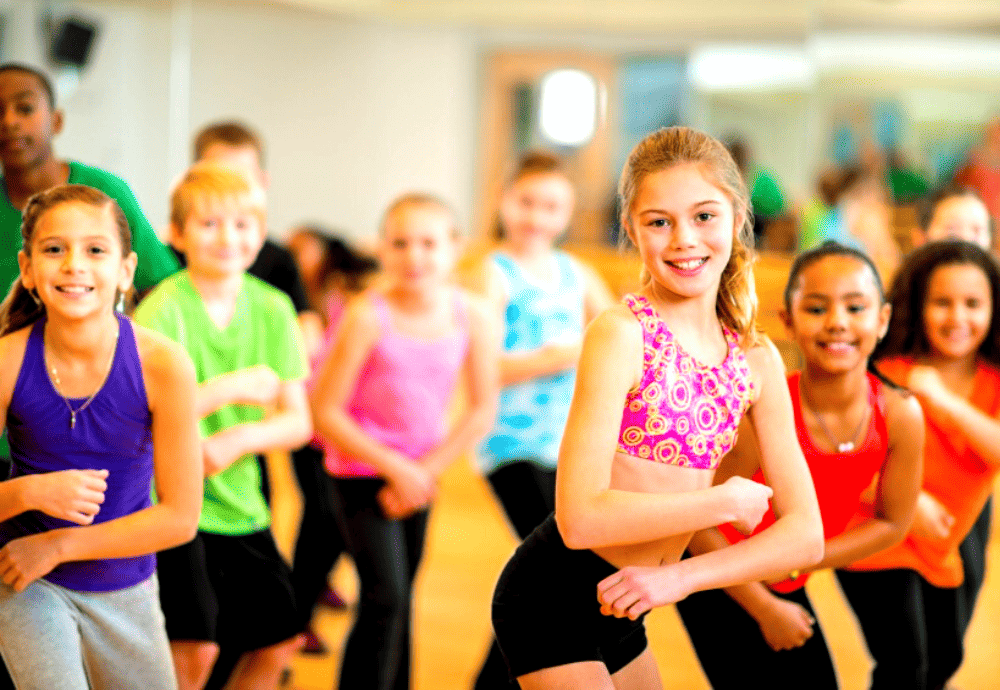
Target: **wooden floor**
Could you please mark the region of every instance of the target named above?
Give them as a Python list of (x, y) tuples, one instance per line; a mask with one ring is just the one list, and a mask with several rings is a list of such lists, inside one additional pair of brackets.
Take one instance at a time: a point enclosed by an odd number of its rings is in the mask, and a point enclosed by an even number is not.
[[(469, 688), (486, 649), (489, 632), (489, 603), (495, 579), (516, 545), (486, 485), (464, 459), (451, 468), (443, 478), (440, 496), (434, 508), (425, 558), (418, 581), (415, 616), (415, 690), (464, 690)], [(1000, 685), (1000, 590), (995, 581), (1000, 559), (1000, 547), (994, 538), (986, 583), (968, 639), (966, 661), (953, 681), (961, 690), (995, 690)], [(809, 591), (834, 654), (843, 690), (866, 689), (869, 663), (855, 625), (829, 573), (821, 573), (810, 580)], [(648, 618), (649, 637), (667, 690), (701, 690), (708, 687), (672, 607), (654, 611)], [(319, 609), (315, 620), (332, 653), (326, 657), (298, 656), (293, 663), (293, 686), (299, 690), (330, 690), (334, 688), (341, 645), (352, 620), (352, 611), (336, 613)], [(287, 556), (297, 528), (300, 501), (286, 456), (274, 456), (270, 463), (275, 496), (275, 534)], [(356, 588), (349, 562), (343, 559), (333, 577), (338, 589), (353, 598)]]

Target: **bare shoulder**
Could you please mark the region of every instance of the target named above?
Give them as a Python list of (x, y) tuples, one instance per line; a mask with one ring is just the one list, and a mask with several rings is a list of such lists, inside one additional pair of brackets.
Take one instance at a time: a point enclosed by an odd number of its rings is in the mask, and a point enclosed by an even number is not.
[(462, 302), (464, 306), (471, 326), (478, 327), (492, 326), (494, 319), (487, 299), (480, 295), (463, 288), (459, 288), (459, 298)]
[(5, 407), (9, 404), (23, 361), (28, 338), (33, 325), (29, 325), (0, 338), (0, 403)]
[(587, 327), (584, 336), (584, 348), (598, 346), (604, 348), (610, 348), (615, 352), (624, 352), (637, 351), (641, 353), (643, 345), (643, 335), (642, 326), (639, 321), (629, 308), (623, 304), (615, 304), (594, 318)]
[(764, 387), (770, 382), (781, 381), (784, 386), (785, 374), (785, 369), (783, 360), (776, 346), (766, 335), (762, 335), (759, 343), (749, 348), (746, 352), (746, 357), (754, 389), (755, 402), (759, 397)]
[(132, 325), (135, 336), (137, 348), (148, 393), (155, 386), (169, 386), (179, 379), (188, 379), (195, 380), (195, 368), (185, 348), (162, 334), (133, 322)]
[(366, 332), (370, 331), (377, 332), (380, 328), (373, 300), (380, 299), (380, 292), (375, 288), (370, 288), (349, 299), (345, 307), (344, 314), (342, 321), (345, 330), (348, 326), (352, 329), (361, 329)]
[(901, 438), (901, 435), (912, 434), (913, 429), (918, 426), (922, 428), (924, 423), (924, 415), (916, 396), (906, 391), (897, 389), (883, 383), (882, 389), (886, 412), (886, 422), (891, 438)]

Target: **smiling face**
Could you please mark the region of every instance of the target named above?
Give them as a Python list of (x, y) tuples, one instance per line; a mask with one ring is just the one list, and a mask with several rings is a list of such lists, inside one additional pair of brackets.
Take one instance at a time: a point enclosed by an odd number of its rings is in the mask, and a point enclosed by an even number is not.
[(628, 216), (627, 231), (638, 248), (645, 267), (654, 284), (654, 292), (667, 299), (684, 299), (706, 295), (715, 300), (721, 274), (730, 260), (736, 229), (743, 220), (734, 217), (733, 204), (729, 197), (706, 177), (700, 165), (685, 162), (645, 176), (638, 188)]
[(53, 155), (51, 138), (62, 129), (62, 113), (52, 109), (45, 91), (37, 77), (27, 72), (12, 69), (0, 72), (0, 162), (7, 174), (15, 170), (29, 169), (44, 162)]
[(954, 195), (941, 200), (934, 209), (933, 217), (924, 234), (926, 241), (935, 241), (947, 239), (959, 239), (974, 243), (984, 249), (989, 250), (991, 241), (989, 213), (984, 203), (973, 195)]
[(806, 266), (799, 274), (796, 287), (791, 293), (790, 312), (783, 314), (786, 326), (802, 351), (807, 366), (830, 374), (841, 373), (864, 368), (879, 338), (884, 335), (888, 325), (891, 308), (889, 304), (884, 304), (870, 267), (865, 263), (851, 256), (828, 255)]
[(564, 175), (553, 173), (537, 173), (520, 177), (506, 190), (501, 201), (500, 214), (507, 240), (513, 245), (525, 247), (536, 244), (548, 247), (567, 229), (573, 212), (574, 194), (571, 184)]
[(265, 234), (261, 217), (245, 199), (238, 197), (220, 199), (205, 199), (195, 206), (180, 229), (174, 229), (174, 244), (185, 254), (189, 272), (198, 276), (210, 279), (226, 279), (242, 273), (252, 265), (263, 243)]
[(79, 319), (112, 311), (118, 292), (128, 291), (136, 266), (136, 253), (124, 256), (115, 217), (107, 205), (97, 206), (75, 201), (59, 204), (44, 212), (36, 222), (30, 240), (30, 251), (20, 251), (19, 260), (23, 285), (30, 290), (35, 290), (49, 314), (69, 319)]
[(408, 203), (396, 209), (387, 217), (380, 242), (379, 257), (385, 273), (396, 288), (411, 291), (416, 291), (435, 288), (449, 280), (458, 256), (459, 243), (454, 235), (454, 224), (450, 211), (431, 203)]
[(946, 264), (938, 267), (930, 275), (923, 310), (923, 324), (925, 334), (933, 355), (949, 359), (960, 359), (975, 355), (989, 331), (993, 308), (989, 281), (983, 271), (977, 266), (970, 264)]

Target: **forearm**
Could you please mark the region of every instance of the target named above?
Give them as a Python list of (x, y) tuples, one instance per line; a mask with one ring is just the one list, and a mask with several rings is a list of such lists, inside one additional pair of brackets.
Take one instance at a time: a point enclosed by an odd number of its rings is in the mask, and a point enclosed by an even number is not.
[(228, 374), (223, 374), (204, 381), (198, 386), (196, 398), (196, 413), (199, 419), (209, 415), (224, 406), (233, 402), (234, 394), (231, 384), (231, 379)]
[[(223, 470), (240, 458), (248, 454), (264, 453), (272, 451), (296, 449), (308, 442), (312, 434), (312, 426), (308, 416), (298, 411), (286, 410), (276, 412), (260, 421), (236, 425), (219, 432), (202, 443), (210, 442), (225, 450), (223, 461), (213, 466), (205, 466), (205, 476), (211, 476)], [(217, 458), (219, 454), (208, 454)]]
[(338, 450), (351, 457), (374, 467), (381, 476), (389, 478), (395, 476), (404, 464), (413, 463), (412, 459), (372, 438), (341, 408), (332, 407), (319, 411), (314, 411), (317, 431), (327, 441), (334, 444)]
[[(765, 585), (758, 581), (753, 581), (724, 588), (725, 592), (745, 610), (756, 621), (773, 601), (775, 597)], [(695, 556), (720, 550), (730, 546), (729, 542), (717, 528), (709, 528), (698, 532), (693, 535), (688, 547), (688, 551)]]
[(822, 524), (818, 517), (814, 519), (792, 513), (777, 520), (771, 527), (739, 543), (682, 561), (674, 566), (681, 570), (691, 592), (728, 587), (747, 582), (772, 580), (786, 577), (790, 572), (811, 567), (822, 560), (823, 554)]
[(892, 546), (902, 540), (906, 533), (907, 526), (884, 519), (874, 518), (826, 541), (823, 560), (808, 570), (834, 569), (848, 565)]
[(28, 498), (31, 476), (24, 476), (0, 482), (0, 522), (32, 509)]
[(463, 453), (491, 429), (495, 418), (496, 410), (495, 405), (481, 405), (467, 411), (462, 417), (451, 429), (448, 435), (443, 442), (424, 458), (425, 467), (435, 476), (439, 476)]
[(994, 419), (960, 397), (950, 394), (933, 400), (921, 398), (922, 403), (929, 406), (960, 428), (969, 445), (987, 464), (994, 465), (1000, 464), (1000, 420)]
[(547, 346), (532, 351), (518, 352), (505, 352), (500, 357), (500, 386), (507, 386), (527, 381), (539, 377), (552, 375), (576, 367), (579, 356), (579, 346)]
[(674, 493), (646, 493), (615, 490), (606, 490), (587, 500), (569, 502), (557, 499), (556, 516), (560, 531), (567, 545), (575, 549), (589, 549), (619, 545), (636, 544), (690, 533), (736, 520), (736, 505), (727, 487), (721, 485), (693, 491)]
[(133, 557), (161, 551), (190, 541), (194, 536), (197, 528), (200, 506), (200, 500), (193, 511), (190, 506), (175, 506), (168, 503), (159, 503), (131, 514), (97, 525), (53, 530), (50, 534), (60, 562)]

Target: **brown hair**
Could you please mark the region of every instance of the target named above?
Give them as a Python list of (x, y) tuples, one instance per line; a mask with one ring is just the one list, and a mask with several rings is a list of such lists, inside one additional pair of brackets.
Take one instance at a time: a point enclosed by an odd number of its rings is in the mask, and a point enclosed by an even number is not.
[[(524, 178), (536, 175), (556, 175), (561, 176), (569, 180), (569, 176), (563, 160), (555, 154), (546, 150), (537, 149), (527, 151), (520, 156), (516, 165), (507, 178), (504, 186), (505, 190), (510, 188)], [(495, 220), (493, 228), (490, 234), (491, 239), (498, 242), (505, 239), (505, 232), (499, 214)]]
[[(40, 218), (48, 211), (62, 204), (74, 202), (109, 210), (115, 221), (124, 258), (132, 253), (132, 237), (127, 219), (116, 201), (99, 190), (84, 185), (69, 184), (54, 187), (34, 195), (29, 199), (23, 213), (21, 228), (23, 251), (30, 257), (32, 237)], [(9, 293), (0, 306), (0, 336), (6, 335), (35, 322), (44, 315), (44, 305), (37, 301), (37, 296), (27, 290), (19, 276), (14, 282)]]
[(259, 217), (262, 229), (266, 228), (266, 202), (263, 190), (244, 175), (234, 169), (211, 163), (198, 163), (188, 170), (174, 189), (171, 195), (170, 220), (176, 231), (181, 231), (191, 214), (201, 205), (208, 201), (236, 200), (253, 212)]
[(685, 127), (662, 128), (645, 137), (631, 152), (624, 166), (619, 183), (618, 191), (622, 226), (631, 230), (630, 212), (639, 188), (647, 176), (676, 165), (693, 164), (699, 165), (715, 186), (725, 193), (731, 201), (736, 218), (742, 218), (742, 225), (736, 229), (730, 258), (721, 275), (716, 305), (716, 312), (721, 322), (740, 335), (745, 346), (753, 346), (761, 340), (756, 325), (757, 302), (752, 269), (754, 259), (752, 230), (753, 214), (746, 185), (731, 155), (721, 143), (707, 134)]
[(439, 197), (430, 193), (418, 192), (412, 192), (401, 195), (392, 201), (383, 215), (380, 225), (380, 236), (384, 236), (388, 220), (401, 210), (410, 206), (429, 206), (436, 207), (443, 211), (449, 216), (451, 225), (451, 234), (453, 238), (461, 237), (461, 231), (458, 225), (455, 212), (449, 204)]
[(261, 168), (264, 164), (264, 149), (262, 139), (252, 128), (239, 121), (225, 121), (206, 125), (196, 136), (194, 142), (194, 160), (199, 161), (210, 146), (214, 144), (222, 144), (233, 148), (242, 147), (249, 147), (255, 150)]

